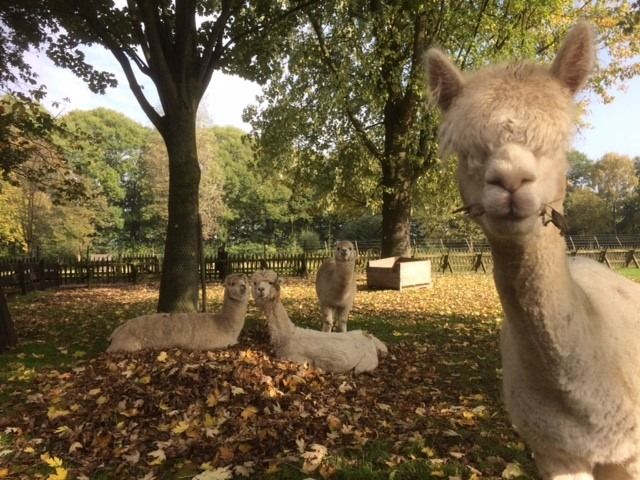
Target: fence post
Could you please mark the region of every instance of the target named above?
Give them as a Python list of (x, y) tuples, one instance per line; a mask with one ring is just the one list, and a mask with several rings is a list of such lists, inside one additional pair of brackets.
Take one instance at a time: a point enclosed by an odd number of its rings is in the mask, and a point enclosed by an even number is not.
[(483, 252), (478, 252), (480, 253), (475, 254), (474, 262), (473, 264), (473, 268), (474, 272), (477, 272), (480, 267), (484, 273), (486, 273), (486, 269), (483, 261), (482, 258)]
[(611, 270), (611, 266), (609, 261), (607, 257), (607, 249), (605, 248), (600, 252), (598, 260), (601, 263), (605, 263)]
[(6, 297), (4, 291), (0, 288), (0, 353), (16, 345), (17, 343), (17, 338), (14, 325), (9, 311)]
[(22, 259), (17, 262), (17, 274), (21, 292), (23, 295), (27, 293), (26, 278), (25, 267), (25, 263)]
[(134, 264), (130, 264), (131, 268), (131, 276), (133, 285), (137, 285), (138, 270), (137, 266)]
[(44, 259), (39, 259), (37, 268), (38, 274), (37, 272), (38, 280), (38, 287), (41, 291), (46, 289), (45, 268), (45, 264)]

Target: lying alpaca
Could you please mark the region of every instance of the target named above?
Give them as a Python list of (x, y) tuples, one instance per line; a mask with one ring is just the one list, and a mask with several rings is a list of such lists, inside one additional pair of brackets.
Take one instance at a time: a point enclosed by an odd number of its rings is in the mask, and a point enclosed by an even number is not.
[(224, 302), (221, 311), (215, 314), (201, 313), (178, 313), (174, 314), (160, 313), (145, 315), (131, 319), (117, 328), (110, 337), (111, 342), (106, 351), (135, 351), (147, 348), (153, 349), (177, 347), (192, 350), (209, 350), (226, 347), (237, 343), (239, 335), (243, 327), (248, 304), (247, 276), (243, 274), (230, 274), (225, 280)]
[(338, 329), (342, 332), (346, 332), (348, 316), (352, 307), (356, 291), (355, 265), (356, 253), (353, 243), (349, 241), (343, 240), (336, 243), (335, 257), (325, 260), (317, 272), (315, 286), (322, 314), (322, 331), (330, 332), (334, 324), (334, 316), (338, 318)]
[(353, 370), (357, 373), (375, 369), (378, 364), (378, 354), (383, 355), (387, 353), (387, 347), (374, 336), (360, 330), (356, 330), (344, 333), (324, 332), (296, 327), (290, 320), (280, 300), (280, 288), (281, 282), (276, 273), (270, 270), (255, 271), (251, 278), (253, 296), (256, 303), (265, 313), (271, 340), (278, 357), (298, 363), (308, 363), (316, 367), (333, 372), (343, 372)]
[(640, 479), (640, 286), (587, 259), (567, 257), (564, 238), (563, 201), (565, 194), (567, 164), (565, 153), (570, 144), (575, 113), (572, 96), (581, 88), (592, 68), (595, 55), (592, 29), (582, 22), (570, 32), (550, 68), (528, 63), (491, 67), (466, 78), (439, 50), (430, 50), (426, 57), (429, 86), (443, 113), (440, 140), (443, 150), (457, 154), (459, 187), (469, 215), (479, 223), (490, 242), (494, 263), (494, 278), (505, 314), (501, 337), (504, 397), (512, 422), (533, 451), (540, 474), (545, 480)]

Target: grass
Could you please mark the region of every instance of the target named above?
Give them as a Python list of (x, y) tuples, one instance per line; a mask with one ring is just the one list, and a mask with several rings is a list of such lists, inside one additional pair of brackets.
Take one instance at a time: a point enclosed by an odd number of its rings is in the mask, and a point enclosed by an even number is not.
[[(366, 291), (361, 282), (349, 329), (361, 328), (372, 332), (391, 346), (392, 357), (384, 359), (374, 373), (356, 378), (326, 375), (322, 380), (334, 397), (297, 393), (299, 402), (308, 402), (363, 430), (362, 442), (340, 444), (330, 450), (319, 469), (309, 472), (302, 471), (301, 456), (282, 462), (274, 472), (256, 471), (249, 478), (277, 480), (300, 480), (308, 478), (395, 480), (458, 478), (500, 478), (507, 467), (523, 475), (509, 478), (535, 478), (535, 471), (529, 452), (511, 428), (501, 403), (498, 334), (502, 313), (490, 274), (437, 276), (434, 287), (402, 291)], [(46, 420), (46, 408), (55, 393), (63, 404), (77, 405), (94, 385), (74, 385), (81, 380), (83, 370), (110, 362), (104, 353), (111, 330), (127, 318), (153, 311), (157, 301), (157, 285), (143, 285), (41, 292), (11, 299), (10, 306), (19, 338), (18, 347), (0, 356), (0, 478), (5, 467), (14, 478), (45, 478), (53, 471), (38, 459), (45, 452), (57, 453), (70, 469), (69, 480), (84, 478), (95, 480), (126, 478), (120, 467), (112, 467), (113, 458), (100, 458), (100, 448), (91, 452), (104, 467), (80, 469), (77, 457), (70, 456), (63, 437), (45, 429), (67, 425)], [(290, 280), (283, 289), (283, 301), (293, 322), (318, 329), (318, 314), (312, 281)], [(198, 455), (173, 456), (161, 465), (153, 467), (141, 459), (135, 478), (143, 478), (144, 467), (158, 479), (191, 478), (202, 470)], [(307, 436), (306, 446), (330, 442), (342, 432), (325, 433), (326, 428), (304, 423), (300, 435)], [(372, 395), (361, 406), (346, 404), (340, 389), (344, 382), (354, 382)], [(208, 310), (216, 311), (222, 300), (220, 286), (210, 285)], [(27, 405), (36, 395), (44, 395), (45, 403), (40, 412)], [(175, 391), (166, 391), (168, 404), (190, 385), (174, 385)], [(138, 417), (136, 421), (154, 428), (166, 419)], [(260, 314), (251, 306), (246, 325), (259, 325)], [(149, 371), (154, 376), (153, 357), (133, 357), (127, 361), (150, 362)], [(620, 272), (640, 282), (640, 269), (626, 269)], [(288, 448), (283, 435), (271, 440), (280, 450)], [(201, 447), (215, 452), (218, 440), (208, 440)], [(107, 430), (121, 428), (121, 423), (105, 424)], [(206, 397), (206, 392), (195, 392), (195, 397)], [(75, 391), (83, 392), (77, 401), (73, 396)], [(381, 422), (372, 426), (371, 417)], [(113, 384), (98, 385), (105, 390)], [(40, 420), (28, 422), (29, 415)], [(22, 459), (11, 464), (10, 458)], [(177, 409), (179, 416), (187, 413)]]
[(628, 268), (622, 268), (615, 270), (619, 273), (630, 279), (635, 281), (640, 282), (640, 268), (634, 268), (630, 267)]

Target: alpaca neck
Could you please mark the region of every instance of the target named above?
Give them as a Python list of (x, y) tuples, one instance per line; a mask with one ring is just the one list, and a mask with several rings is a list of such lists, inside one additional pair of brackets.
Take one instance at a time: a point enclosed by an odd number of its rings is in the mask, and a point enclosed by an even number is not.
[(348, 283), (350, 282), (355, 270), (355, 260), (349, 261), (336, 261), (335, 264), (336, 279), (340, 284), (337, 288), (345, 288)]
[(546, 369), (563, 368), (562, 360), (582, 338), (584, 330), (584, 321), (587, 316), (583, 314), (589, 303), (571, 277), (568, 266), (565, 241), (556, 228), (550, 225), (531, 238), (520, 242), (490, 239), (494, 264), (494, 278), (509, 328), (519, 347), (533, 363)]
[(287, 343), (294, 332), (296, 327), (290, 320), (284, 307), (279, 298), (275, 298), (267, 301), (264, 305), (264, 310), (267, 320), (271, 341), (273, 345), (277, 348)]
[(244, 321), (242, 322), (246, 315), (248, 306), (248, 302), (234, 299), (228, 296), (225, 291), (222, 309), (215, 315), (221, 327), (227, 331), (238, 332), (242, 329)]

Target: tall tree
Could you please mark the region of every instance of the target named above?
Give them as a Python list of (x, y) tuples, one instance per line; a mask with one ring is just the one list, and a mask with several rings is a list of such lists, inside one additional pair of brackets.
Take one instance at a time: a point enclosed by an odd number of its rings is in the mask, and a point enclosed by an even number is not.
[(281, 164), (289, 163), (302, 150), (309, 152), (304, 158), (321, 166), (318, 171), (335, 170), (336, 185), (329, 192), (339, 194), (341, 202), (354, 202), (382, 214), (382, 255), (401, 255), (409, 253), (412, 210), (418, 182), (428, 171), (436, 171), (438, 154), (436, 142), (437, 114), (433, 108), (428, 108), (423, 93), (421, 58), (425, 48), (435, 43), (450, 51), (463, 69), (491, 60), (514, 56), (525, 57), (550, 55), (564, 30), (579, 16), (592, 18), (607, 29), (603, 42), (613, 61), (602, 69), (595, 80), (600, 92), (605, 93), (612, 80), (635, 74), (638, 68), (637, 60), (621, 66), (625, 59), (639, 52), (636, 34), (627, 32), (619, 20), (629, 10), (628, 6), (595, 4), (579, 5), (572, 1), (490, 2), (482, 0), (465, 2), (400, 2), (392, 0), (342, 2), (335, 0), (307, 9), (307, 25), (299, 29), (291, 50), (287, 51), (279, 72), (275, 70), (259, 109), (249, 112), (262, 152)]
[[(201, 174), (196, 153), (196, 115), (199, 103), (215, 70), (220, 70), (255, 79), (260, 71), (268, 72), (272, 52), (287, 39), (286, 30), (295, 19), (294, 11), (308, 3), (269, 1), (261, 2), (185, 0), (129, 0), (121, 8), (112, 0), (28, 0), (11, 5), (14, 12), (25, 12), (25, 18), (46, 19), (57, 36), (53, 37), (47, 52), (58, 65), (70, 68), (84, 78), (89, 71), (79, 45), (97, 43), (108, 49), (118, 61), (139, 104), (163, 138), (169, 156), (169, 193), (168, 220), (158, 311), (193, 311), (197, 308), (198, 290), (198, 191)], [(155, 86), (161, 107), (157, 109), (142, 88), (139, 75), (149, 77)], [(100, 90), (101, 85), (90, 84), (94, 90)], [(14, 28), (23, 26), (15, 21)]]
[(138, 213), (142, 208), (141, 185), (143, 174), (141, 158), (150, 130), (118, 112), (103, 108), (84, 111), (72, 111), (60, 119), (69, 134), (62, 144), (67, 157), (82, 174), (92, 179), (93, 195), (104, 195), (107, 205), (102, 214), (102, 220), (98, 226), (98, 235), (93, 245), (111, 250), (124, 246), (130, 246), (140, 239), (138, 233)]
[(601, 158), (594, 168), (594, 182), (598, 192), (605, 198), (608, 204), (612, 222), (613, 232), (617, 234), (617, 226), (620, 221), (620, 207), (622, 202), (633, 194), (634, 190), (638, 185), (640, 179), (636, 175), (634, 162), (630, 157), (613, 153), (608, 153)]
[(569, 169), (567, 173), (567, 176), (569, 191), (576, 189), (591, 187), (593, 186), (593, 174), (595, 162), (588, 158), (584, 153), (574, 150), (567, 155), (567, 159), (569, 164)]

